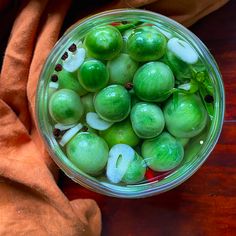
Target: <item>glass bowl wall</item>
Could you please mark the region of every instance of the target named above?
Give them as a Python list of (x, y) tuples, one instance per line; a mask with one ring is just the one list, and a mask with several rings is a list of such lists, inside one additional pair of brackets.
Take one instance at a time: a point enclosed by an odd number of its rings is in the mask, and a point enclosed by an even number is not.
[[(107, 195), (124, 198), (137, 198), (150, 196), (164, 192), (177, 186), (194, 174), (205, 161), (215, 146), (219, 137), (222, 127), (223, 122), (225, 105), (224, 90), (220, 73), (217, 64), (207, 48), (194, 34), (184, 27), (171, 19), (156, 13), (144, 10), (126, 9), (120, 9), (118, 10), (106, 11), (81, 20), (70, 28), (62, 37), (54, 47), (46, 61), (41, 73), (37, 89), (36, 104), (36, 115), (38, 128), (41, 134), (51, 156), (56, 163), (64, 172), (68, 176), (76, 182), (91, 190)], [(185, 155), (184, 160), (178, 168), (172, 173), (160, 181), (156, 181), (130, 185), (115, 185), (108, 182), (104, 179), (97, 179), (82, 172), (67, 158), (62, 149), (58, 144), (53, 135), (53, 129), (48, 111), (48, 85), (50, 81), (50, 76), (53, 72), (58, 60), (73, 42), (79, 42), (86, 34), (90, 29), (98, 25), (105, 25), (113, 22), (122, 21), (131, 21), (133, 20), (139, 20), (157, 25), (159, 29), (185, 40), (196, 50), (200, 58), (205, 65), (213, 84), (214, 90), (214, 118), (204, 131), (190, 142), (185, 150)]]

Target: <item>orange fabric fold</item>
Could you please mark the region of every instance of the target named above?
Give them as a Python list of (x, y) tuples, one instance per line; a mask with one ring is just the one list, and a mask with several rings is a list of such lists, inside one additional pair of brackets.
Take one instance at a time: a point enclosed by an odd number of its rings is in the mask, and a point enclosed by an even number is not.
[(0, 173), (1, 177), (0, 188), (0, 235), (29, 235), (33, 234), (40, 235), (99, 235), (101, 231), (101, 220), (100, 211), (96, 203), (92, 200), (76, 200), (70, 203), (57, 186), (55, 179), (57, 169), (49, 156), (35, 127), (34, 103), (36, 87), (40, 71), (47, 56), (51, 49), (57, 41), (62, 23), (67, 10), (70, 5), (70, 1), (45, 1), (34, 0), (25, 2), (20, 6), (21, 10), (15, 20), (7, 47), (5, 53), (4, 60), (1, 72), (0, 87), (0, 128), (2, 131), (0, 137)]
[[(11, 17), (15, 17), (4, 55), (0, 78), (0, 199), (0, 235), (62, 235), (66, 236), (83, 235), (101, 235), (101, 213), (96, 203), (92, 200), (88, 199), (69, 201), (56, 184), (58, 169), (51, 159), (37, 130), (35, 120), (35, 94), (40, 72), (47, 56), (58, 39), (66, 15), (78, 9), (70, 9), (71, 2), (59, 0), (26, 0), (22, 1), (4, 0), (0, 2), (0, 17), (9, 16), (11, 12), (11, 5), (15, 6), (14, 13)], [(127, 0), (105, 1), (100, 5), (94, 0), (97, 6), (96, 10), (91, 6), (87, 14), (110, 9), (126, 7), (137, 7), (152, 10), (171, 17), (188, 26), (209, 13), (223, 5), (227, 0), (190, 1), (186, 0)], [(1, 27), (1, 35), (5, 35), (7, 28)], [(75, 4), (85, 6), (86, 1), (79, 1)], [(76, 19), (82, 17), (80, 8)], [(0, 26), (5, 26), (2, 19)]]

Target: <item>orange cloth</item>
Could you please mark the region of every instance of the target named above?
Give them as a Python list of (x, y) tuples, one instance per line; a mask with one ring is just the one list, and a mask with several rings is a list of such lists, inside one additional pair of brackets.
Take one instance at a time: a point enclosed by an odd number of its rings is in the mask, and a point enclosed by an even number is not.
[[(25, 0), (16, 5), (18, 13), (15, 18), (4, 57), (0, 79), (0, 235), (69, 235), (101, 235), (101, 215), (97, 204), (92, 200), (75, 200), (70, 202), (59, 189), (56, 183), (58, 169), (50, 158), (35, 125), (35, 107), (34, 109), (36, 87), (41, 69), (47, 56), (57, 40), (66, 14), (70, 6), (71, 2), (67, 0)], [(182, 0), (178, 1), (172, 0), (121, 0), (117, 1), (108, 1), (95, 9), (91, 9), (90, 13), (108, 9), (126, 7), (141, 7), (159, 12), (178, 20), (186, 25), (190, 25), (205, 15), (223, 5), (228, 0)], [(0, 3), (0, 15), (9, 10), (9, 6), (15, 1), (3, 0)], [(7, 29), (1, 27), (0, 32)], [(8, 24), (2, 21), (0, 25)], [(77, 14), (80, 19), (81, 15)]]

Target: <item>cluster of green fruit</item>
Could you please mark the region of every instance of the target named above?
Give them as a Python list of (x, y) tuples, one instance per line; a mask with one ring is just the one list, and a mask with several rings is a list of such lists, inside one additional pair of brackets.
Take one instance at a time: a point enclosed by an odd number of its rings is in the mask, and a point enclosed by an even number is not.
[(184, 157), (184, 146), (188, 143), (189, 139), (197, 135), (203, 130), (207, 123), (209, 110), (201, 98), (201, 91), (209, 92), (210, 82), (206, 88), (206, 74), (197, 53), (187, 42), (175, 37), (168, 38), (155, 26), (144, 24), (122, 24), (98, 26), (88, 32), (82, 42), (72, 45), (62, 56), (62, 63), (56, 65), (52, 80), (49, 84), (51, 91), (49, 102), (49, 113), (55, 126), (54, 135), (60, 137), (60, 145), (64, 147), (67, 157), (82, 171), (93, 176), (98, 176), (106, 172), (106, 176), (110, 182), (115, 183), (123, 182), (128, 184), (136, 183), (144, 179), (145, 172), (147, 167), (159, 172), (168, 171), (177, 167)]

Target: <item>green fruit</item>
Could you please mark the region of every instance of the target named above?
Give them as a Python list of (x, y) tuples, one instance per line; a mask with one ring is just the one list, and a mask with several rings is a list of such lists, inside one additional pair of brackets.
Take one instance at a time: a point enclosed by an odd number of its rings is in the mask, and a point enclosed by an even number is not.
[(95, 93), (89, 93), (86, 95), (81, 97), (81, 101), (84, 108), (84, 113), (87, 114), (89, 112), (93, 112), (95, 111), (93, 102), (94, 94)]
[(90, 59), (90, 60), (85, 61), (81, 66), (78, 72), (78, 79), (80, 83), (87, 91), (91, 92), (95, 92), (105, 87), (107, 84), (109, 80), (109, 75), (108, 71), (106, 67), (103, 63), (99, 61), (94, 59)]
[(88, 174), (92, 175), (96, 175), (102, 171), (105, 167), (108, 159), (108, 153), (109, 151), (108, 146), (104, 140), (95, 134), (94, 133), (82, 132), (83, 133), (79, 133), (74, 137), (69, 142), (66, 147), (66, 152), (68, 157), (73, 163), (75, 165), (82, 171)]
[(167, 132), (163, 132), (162, 134), (155, 138), (151, 140), (147, 140), (143, 142), (142, 149), (142, 155), (148, 166), (152, 169), (156, 171), (166, 171), (171, 170), (178, 166), (181, 162), (184, 156), (184, 150), (182, 144), (181, 144), (173, 137), (168, 133)]
[(183, 138), (190, 138), (195, 136), (203, 130), (206, 125), (207, 121), (207, 113), (204, 107), (200, 98), (195, 94), (184, 94), (178, 93), (180, 94), (176, 94), (176, 98), (170, 98), (164, 108), (164, 115), (166, 123), (166, 126), (169, 132), (176, 137)]
[(144, 179), (144, 177), (146, 170), (146, 166), (145, 161), (141, 158), (143, 157), (139, 156), (136, 152), (134, 159), (130, 164), (125, 174), (121, 180), (127, 184), (133, 184), (139, 182)]
[(167, 45), (168, 51), (172, 52), (176, 57), (182, 61), (187, 63), (188, 64), (194, 64), (198, 62), (199, 57), (197, 53), (188, 42), (185, 41), (175, 37), (170, 39), (169, 38)]
[(183, 145), (184, 148), (186, 145), (187, 145), (190, 139), (188, 138), (177, 138), (175, 139)]
[(101, 26), (95, 27), (89, 31), (85, 38), (84, 43), (85, 46), (90, 56), (101, 60), (110, 60), (116, 57), (120, 52), (122, 48), (123, 44), (122, 37), (120, 33), (116, 28), (112, 26), (107, 25), (105, 26)]
[(110, 61), (108, 61), (107, 66), (110, 76), (110, 83), (113, 84), (119, 84), (124, 85), (127, 83), (132, 81), (133, 79), (134, 74), (138, 68), (138, 63), (134, 61), (130, 58), (128, 54), (120, 54), (119, 56), (114, 59)]
[(166, 100), (168, 98), (169, 94), (168, 92), (174, 87), (174, 76), (170, 68), (165, 64), (161, 62), (150, 62), (146, 64), (145, 64), (137, 70), (134, 76), (134, 80), (133, 81), (135, 94), (141, 99), (145, 101), (158, 102)]
[(157, 60), (163, 56), (165, 52), (166, 48), (166, 40), (164, 35), (159, 32), (154, 28), (146, 26), (142, 26), (144, 27), (139, 27), (136, 29), (134, 31), (129, 37), (127, 43), (127, 51), (128, 53), (134, 60), (142, 62)]
[(138, 103), (132, 108), (130, 117), (133, 129), (136, 134), (141, 138), (153, 138), (157, 136), (163, 131), (165, 123), (164, 117), (162, 111), (157, 105), (149, 103), (139, 102), (141, 103)]
[(80, 98), (77, 93), (72, 90), (66, 89), (61, 89), (54, 93), (51, 97), (49, 101), (49, 112), (51, 116), (54, 121), (66, 125), (73, 124), (79, 121), (82, 116), (84, 111)]
[(82, 96), (88, 93), (81, 85), (77, 78), (77, 74), (75, 73), (71, 73), (64, 70), (63, 70), (58, 74), (58, 78), (59, 88), (61, 89), (66, 88), (64, 89), (69, 89), (73, 90), (79, 94), (79, 96)]
[(96, 95), (94, 99), (94, 103), (95, 109), (98, 115), (103, 119), (107, 121), (114, 122), (118, 122), (124, 120), (129, 114), (131, 107), (131, 101), (130, 96), (126, 89), (123, 86), (119, 85), (111, 85), (103, 89)]
[(133, 130), (130, 122), (129, 119), (125, 119), (127, 120), (117, 123), (113, 124), (111, 127), (106, 130), (102, 131), (100, 131), (100, 136), (106, 141), (110, 148), (116, 144), (126, 144), (132, 147), (136, 146), (139, 142), (139, 139)]

